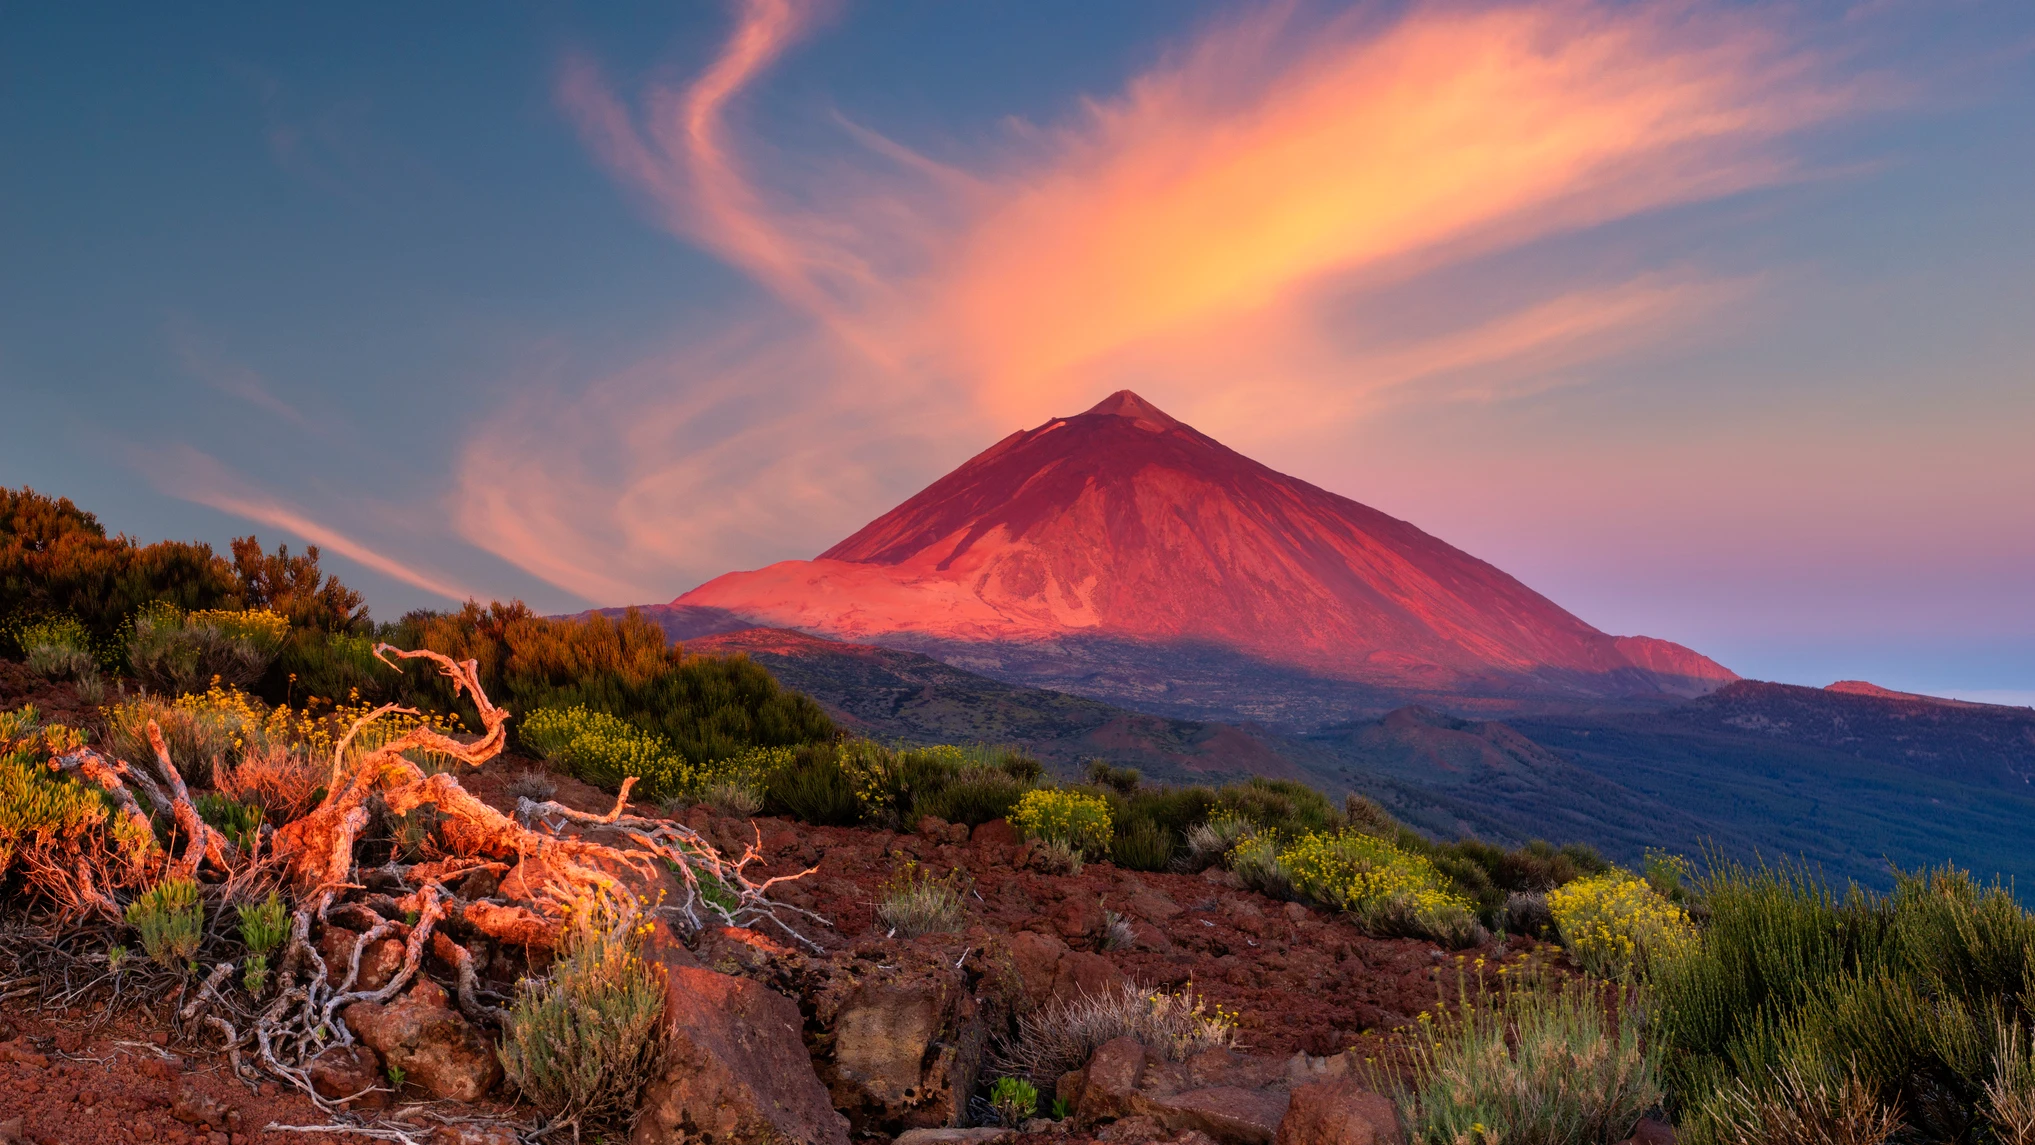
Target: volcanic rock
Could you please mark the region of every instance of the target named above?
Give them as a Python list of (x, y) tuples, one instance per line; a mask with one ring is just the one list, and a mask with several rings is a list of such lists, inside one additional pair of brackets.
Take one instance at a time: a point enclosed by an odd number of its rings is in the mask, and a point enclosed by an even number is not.
[(811, 561), (790, 561), (714, 579), (675, 600), (660, 616), (668, 626), (711, 622), (686, 636), (757, 626), (940, 652), (989, 645), (1047, 645), (1070, 638), (1101, 638), (1149, 647), (1219, 647), (1261, 663), (1389, 689), (1531, 693), (1546, 696), (1701, 695), (1737, 677), (1712, 661), (1669, 641), (1603, 634), (1511, 577), (1406, 523), (1243, 457), (1124, 390), (1085, 412), (1011, 435)]
[(1390, 1099), (1365, 1088), (1350, 1078), (1338, 1078), (1301, 1085), (1292, 1090), (1290, 1105), (1277, 1130), (1276, 1145), (1397, 1145), (1404, 1140), (1396, 1107)]
[(399, 999), (387, 1005), (370, 1002), (353, 1003), (341, 1011), (341, 1017), (362, 1041), (379, 1053), (387, 1066), (402, 1070), (406, 1083), (413, 1083), (437, 1098), (471, 1102), (481, 1099), (503, 1076), (492, 1043), (449, 1004), (444, 989), (421, 976)]

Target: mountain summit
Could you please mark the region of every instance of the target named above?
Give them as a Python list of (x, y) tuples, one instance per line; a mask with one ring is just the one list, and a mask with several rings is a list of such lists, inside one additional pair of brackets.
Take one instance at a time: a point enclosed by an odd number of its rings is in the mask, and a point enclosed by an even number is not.
[(1014, 433), (819, 556), (720, 577), (676, 599), (673, 609), (844, 639), (933, 650), (1100, 640), (1149, 649), (1210, 648), (1303, 675), (1390, 690), (1577, 697), (1703, 694), (1737, 677), (1714, 662), (1669, 641), (1603, 634), (1503, 572), (1406, 523), (1245, 458), (1126, 390), (1111, 395), (1086, 412)]

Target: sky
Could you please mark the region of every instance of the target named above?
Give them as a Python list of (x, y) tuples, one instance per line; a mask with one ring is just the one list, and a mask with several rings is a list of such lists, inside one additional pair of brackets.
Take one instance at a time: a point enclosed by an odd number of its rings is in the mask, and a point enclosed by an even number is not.
[(1602, 630), (1682, 641), (1747, 676), (1816, 685), (1854, 677), (1905, 690), (2035, 705), (2035, 7), (2022, 0), (1220, 3), (1203, 0), (721, 0), (642, 4), (35, 6), (8, 10), (0, 69), (0, 483), (68, 496), (134, 537), (313, 543), (380, 616), (514, 596), (547, 611), (667, 600), (717, 574), (815, 554), (995, 441), (1128, 388), (1246, 455), (1411, 522), (1506, 570)]

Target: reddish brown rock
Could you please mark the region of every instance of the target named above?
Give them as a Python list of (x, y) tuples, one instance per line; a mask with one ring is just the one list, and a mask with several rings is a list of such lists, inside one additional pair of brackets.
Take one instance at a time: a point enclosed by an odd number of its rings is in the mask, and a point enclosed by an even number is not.
[(1234, 1086), (1217, 1086), (1147, 1099), (1139, 1104), (1170, 1130), (1201, 1130), (1225, 1145), (1271, 1145), (1288, 1110), (1289, 1095), (1282, 1090), (1250, 1089)]
[(500, 942), (537, 949), (550, 949), (556, 939), (558, 925), (526, 907), (481, 901), (468, 904), (462, 912), (463, 921), (475, 930)]
[(1145, 1047), (1135, 1038), (1124, 1036), (1109, 1041), (1096, 1049), (1085, 1068), (1075, 1117), (1080, 1124), (1092, 1126), (1100, 1122), (1126, 1116), (1134, 1112), (1138, 1086), (1143, 1076), (1146, 1059)]
[(855, 1133), (892, 1133), (903, 1129), (957, 1127), (966, 1119), (968, 1096), (974, 1089), (987, 1034), (955, 958), (946, 950), (901, 943), (884, 945), (872, 958), (843, 954), (813, 969), (805, 988), (817, 1034), (812, 1043), (819, 1075), (830, 1091), (835, 1108), (847, 1114)]
[(973, 845), (980, 847), (996, 846), (1005, 847), (1014, 847), (1018, 842), (1017, 834), (1006, 820), (1000, 818), (987, 821), (975, 827), (971, 833), (970, 840)]
[(1086, 952), (1068, 951), (1060, 957), (1053, 972), (1050, 996), (1056, 1000), (1072, 1001), (1086, 995), (1100, 995), (1121, 989), (1128, 980), (1106, 956)]
[(700, 964), (721, 973), (740, 974), (765, 971), (779, 961), (794, 957), (797, 952), (771, 936), (751, 929), (730, 927), (711, 927), (703, 931), (697, 940), (694, 955)]
[(1636, 1126), (1631, 1136), (1619, 1145), (1676, 1145), (1678, 1138), (1677, 1131), (1671, 1126), (1649, 1117), (1641, 1120)]
[(386, 1106), (389, 1098), (388, 1087), (380, 1060), (372, 1049), (363, 1044), (330, 1047), (311, 1061), (307, 1071), (314, 1090), (328, 1100), (346, 1102), (351, 1108), (374, 1109)]
[(1008, 936), (1005, 946), (1011, 968), (1015, 973), (1028, 1000), (1035, 1005), (1042, 1004), (1052, 995), (1060, 960), (1069, 950), (1067, 944), (1054, 936), (1033, 931), (1021, 931)]
[(340, 1016), (363, 1042), (374, 1049), (388, 1066), (402, 1070), (406, 1084), (415, 1084), (436, 1098), (470, 1102), (479, 1100), (501, 1079), (502, 1071), (491, 1042), (450, 1006), (443, 988), (423, 977), (392, 1004), (356, 1003), (345, 1008)]
[(1396, 1107), (1391, 1100), (1364, 1087), (1351, 1078), (1342, 1077), (1300, 1085), (1292, 1090), (1290, 1105), (1277, 1130), (1276, 1145), (1398, 1145), (1405, 1140)]
[(752, 980), (666, 960), (666, 1023), (671, 1045), (660, 1074), (646, 1087), (632, 1141), (635, 1145), (664, 1145), (709, 1140), (718, 1145), (761, 1145), (789, 1140), (807, 1145), (848, 1145), (847, 1120), (832, 1109), (802, 1038), (803, 1020), (795, 1003)]

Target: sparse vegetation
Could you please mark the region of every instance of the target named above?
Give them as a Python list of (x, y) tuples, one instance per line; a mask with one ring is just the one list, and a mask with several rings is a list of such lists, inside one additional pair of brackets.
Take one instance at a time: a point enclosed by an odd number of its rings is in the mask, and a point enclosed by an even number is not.
[(1603, 997), (1590, 986), (1572, 985), (1554, 989), (1527, 987), (1483, 997), (1468, 995), (1422, 1015), (1411, 1040), (1411, 1078), (1374, 1070), (1372, 1085), (1396, 1096), (1412, 1140), (1420, 1145), (1610, 1145), (1627, 1137), (1642, 1115), (1661, 1099), (1656, 1050), (1642, 1043), (1639, 1015), (1628, 1008), (1609, 1014)]
[(1117, 1037), (1130, 1036), (1173, 1060), (1183, 1060), (1202, 1050), (1232, 1045), (1235, 1038), (1236, 1016), (1217, 1007), (1211, 1008), (1192, 992), (1168, 993), (1127, 984), (1119, 989), (1083, 995), (1073, 1000), (1056, 1000), (1020, 1016), (1014, 1034), (998, 1046), (998, 1063), (1010, 1074), (1049, 1084), (1066, 1071), (1083, 1065), (1099, 1046)]
[(509, 1081), (556, 1127), (628, 1122), (636, 1108), (636, 1095), (652, 1075), (658, 1058), (665, 989), (660, 969), (640, 956), (638, 919), (610, 904), (580, 903), (560, 955), (547, 978), (526, 982), (508, 1011), (500, 1054)]
[(958, 870), (936, 879), (914, 861), (906, 861), (882, 887), (876, 912), (879, 923), (900, 937), (909, 938), (923, 934), (949, 932), (959, 929), (964, 917), (964, 874)]
[(131, 903), (126, 910), (126, 922), (138, 932), (142, 948), (153, 961), (166, 968), (179, 969), (187, 965), (197, 953), (203, 930), (203, 911), (197, 883), (189, 878), (173, 876), (162, 880)]
[(996, 1080), (991, 1089), (990, 1104), (1002, 1125), (1015, 1128), (1037, 1111), (1039, 1094), (1037, 1088), (1022, 1078), (1004, 1077)]

